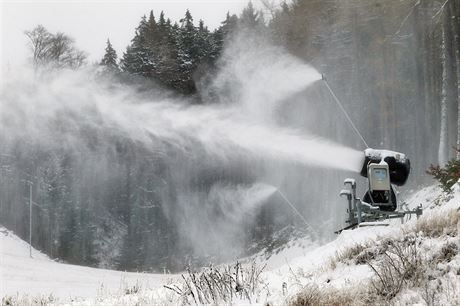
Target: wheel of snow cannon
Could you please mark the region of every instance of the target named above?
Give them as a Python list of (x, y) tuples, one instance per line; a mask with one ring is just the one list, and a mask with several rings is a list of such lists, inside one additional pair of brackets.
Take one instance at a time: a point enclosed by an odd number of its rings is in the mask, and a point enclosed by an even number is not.
[[(397, 208), (397, 202), (395, 193), (393, 189), (394, 188), (391, 188), (390, 203), (388, 203), (392, 205), (377, 205), (381, 211), (386, 211), (391, 212), (396, 210)], [(374, 204), (371, 204), (376, 202), (376, 200), (375, 199), (371, 199), (371, 193), (372, 192), (368, 191), (364, 194), (363, 201), (372, 205)]]

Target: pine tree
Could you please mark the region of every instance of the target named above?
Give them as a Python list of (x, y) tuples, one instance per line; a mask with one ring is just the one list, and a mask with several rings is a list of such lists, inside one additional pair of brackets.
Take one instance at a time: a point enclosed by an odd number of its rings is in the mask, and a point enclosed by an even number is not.
[(164, 13), (165, 12), (161, 11), (159, 20), (158, 25), (158, 26), (160, 29), (164, 29), (166, 26), (166, 22), (165, 18)]
[(109, 39), (107, 39), (107, 45), (105, 49), (105, 53), (100, 63), (100, 65), (105, 67), (106, 71), (113, 72), (117, 72), (119, 71), (119, 67), (117, 61), (117, 54), (115, 50), (113, 48), (111, 43)]
[(238, 22), (238, 18), (235, 14), (231, 15), (227, 11), (226, 19), (222, 22), (220, 27), (214, 31), (213, 36), (214, 48), (212, 52), (212, 57), (216, 59), (220, 56), (224, 47), (224, 42), (230, 39), (232, 35), (236, 29)]
[(195, 42), (197, 35), (197, 31), (193, 23), (193, 18), (189, 10), (187, 10), (184, 18), (180, 20), (181, 24), (178, 39), (179, 39), (178, 46), (178, 57), (179, 63), (181, 88), (184, 93), (194, 93), (196, 89), (194, 83), (192, 79), (192, 75), (195, 68), (199, 53)]
[(244, 29), (249, 30), (253, 30), (257, 28), (261, 28), (264, 24), (263, 15), (261, 12), (257, 12), (254, 7), (251, 1), (250, 0), (247, 7), (243, 10), (239, 19), (239, 26)]
[(160, 42), (159, 35), (159, 31), (157, 23), (156, 23), (153, 11), (151, 11), (150, 14), (149, 18), (147, 22), (145, 32), (145, 36), (146, 44), (151, 51), (153, 56), (154, 54), (155, 56), (156, 49), (157, 49)]
[[(164, 12), (160, 13), (157, 22), (152, 10), (148, 19), (144, 16), (136, 30), (135, 35), (123, 56), (120, 62), (121, 71), (153, 79), (166, 86), (186, 94), (196, 93), (196, 87), (192, 76), (204, 75), (205, 70), (212, 70), (212, 64), (217, 60), (222, 49), (224, 37), (236, 27), (237, 17), (228, 15), (220, 30), (211, 34), (201, 19), (197, 28), (195, 27), (191, 13), (187, 10), (183, 19), (180, 20), (180, 26), (176, 23), (172, 24), (170, 19), (166, 19)], [(198, 66), (202, 67), (197, 75)]]
[(145, 15), (143, 16), (139, 25), (136, 29), (135, 37), (131, 40), (131, 45), (127, 47), (127, 49), (123, 56), (123, 58), (121, 61), (121, 67), (123, 71), (136, 75), (142, 76), (148, 78), (153, 76), (155, 72), (155, 63), (153, 55), (147, 44), (147, 40), (148, 26)]
[(161, 76), (160, 78), (162, 82), (172, 88), (179, 89), (180, 87), (179, 47), (178, 37), (180, 29), (178, 24), (171, 25), (171, 21), (168, 19), (165, 24), (164, 29), (164, 34), (162, 39), (161, 58)]
[(212, 38), (208, 29), (204, 24), (204, 20), (200, 20), (199, 23), (198, 29), (195, 40), (194, 47), (197, 51), (196, 58), (199, 61), (205, 60), (209, 60), (209, 57), (212, 51), (212, 42), (211, 40)]

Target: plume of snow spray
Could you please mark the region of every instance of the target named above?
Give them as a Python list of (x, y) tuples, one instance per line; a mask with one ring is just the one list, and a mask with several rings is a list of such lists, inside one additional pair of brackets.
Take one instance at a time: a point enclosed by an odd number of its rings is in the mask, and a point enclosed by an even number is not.
[(110, 131), (140, 142), (154, 149), (159, 141), (166, 142), (180, 150), (188, 150), (193, 141), (198, 141), (208, 153), (225, 159), (239, 151), (242, 154), (251, 154), (259, 158), (271, 158), (311, 165), (345, 170), (358, 171), (362, 160), (362, 152), (345, 147), (315, 136), (298, 133), (294, 130), (255, 120), (238, 105), (226, 105), (187, 106), (177, 100), (155, 100), (138, 97), (135, 92), (126, 87), (110, 88), (87, 81), (88, 77), (84, 72), (63, 72), (43, 82), (14, 80), (7, 83), (0, 97), (0, 125), (3, 136), (7, 135), (11, 138), (19, 139), (27, 136), (36, 141), (51, 147), (66, 145), (79, 147), (78, 132), (86, 126), (103, 135)]
[[(183, 210), (180, 224), (181, 230), (188, 233), (186, 237), (189, 241), (193, 241), (193, 246), (196, 252), (203, 255), (208, 255), (215, 254), (220, 252), (219, 257), (223, 257), (227, 259), (240, 255), (244, 249), (245, 236), (249, 226), (253, 223), (257, 213), (266, 200), (275, 193), (277, 189), (270, 185), (258, 183), (250, 185), (223, 185), (218, 183), (213, 185), (210, 191), (206, 195), (194, 194), (193, 196), (187, 195), (182, 195), (179, 200), (180, 206)], [(195, 221), (200, 219), (200, 223)]]
[[(186, 155), (193, 155), (199, 149), (218, 161), (225, 162), (237, 156), (248, 156), (257, 159), (281, 161), (358, 172), (364, 155), (360, 152), (318, 137), (277, 125), (274, 116), (282, 102), (322, 78), (316, 70), (288, 54), (284, 50), (257, 42), (258, 41), (235, 41), (224, 55), (220, 72), (207, 89), (216, 94), (218, 102), (198, 106), (158, 92), (145, 97), (129, 86), (109, 84), (96, 80), (89, 71), (62, 71), (37, 79), (31, 72), (23, 71), (16, 75), (8, 75), (0, 94), (0, 139), (5, 141), (3, 149), (25, 140), (32, 145), (59, 150), (63, 148), (79, 152), (88, 145), (88, 137), (97, 138), (101, 144), (104, 138), (121, 137), (129, 139), (166, 158), (167, 152), (164, 147), (172, 148)], [(250, 215), (274, 192), (273, 188), (257, 185), (246, 187), (223, 186), (217, 182), (209, 192), (195, 191), (185, 187), (188, 183), (176, 187), (178, 201), (186, 219), (182, 218), (183, 235), (191, 239), (198, 236), (192, 233), (198, 232), (202, 235), (194, 245), (204, 247), (200, 244), (217, 231), (203, 231), (202, 224), (217, 228), (220, 241), (225, 244), (235, 240), (234, 227), (244, 215)], [(200, 208), (204, 213), (188, 215), (189, 207)], [(224, 217), (217, 217), (211, 212), (216, 209), (221, 210)]]

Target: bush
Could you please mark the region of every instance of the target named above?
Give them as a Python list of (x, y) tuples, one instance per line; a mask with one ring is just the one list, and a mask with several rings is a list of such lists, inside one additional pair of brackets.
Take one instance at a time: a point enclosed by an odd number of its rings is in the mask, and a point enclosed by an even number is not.
[(194, 304), (198, 305), (205, 304), (214, 304), (218, 305), (223, 304), (230, 303), (235, 300), (243, 301), (244, 300), (250, 303), (265, 299), (269, 295), (268, 286), (262, 279), (261, 274), (266, 266), (258, 267), (254, 261), (248, 266), (244, 266), (238, 262), (233, 266), (208, 267), (200, 272), (193, 272), (189, 269), (187, 275), (182, 275), (183, 281), (182, 285), (163, 286), (181, 296), (183, 300), (183, 304)]
[(19, 295), (11, 296), (6, 295), (2, 297), (1, 304), (3, 306), (43, 306), (57, 303), (57, 299), (52, 295), (47, 296), (45, 295), (35, 296), (30, 296), (26, 295), (22, 296)]
[[(431, 165), (426, 174), (432, 175), (435, 179), (439, 181), (441, 187), (445, 192), (450, 193), (452, 192), (452, 187), (455, 183), (459, 181), (460, 177), (460, 160), (453, 159), (448, 162), (443, 168), (438, 165)], [(456, 149), (457, 152), (460, 152), (460, 149)]]
[(418, 248), (418, 240), (416, 236), (409, 236), (401, 240), (388, 240), (386, 248), (379, 260), (373, 264), (369, 262), (368, 264), (375, 273), (377, 277), (371, 282), (377, 294), (389, 300), (395, 297), (402, 289), (406, 285), (416, 287), (421, 284), (425, 270), (422, 261)]

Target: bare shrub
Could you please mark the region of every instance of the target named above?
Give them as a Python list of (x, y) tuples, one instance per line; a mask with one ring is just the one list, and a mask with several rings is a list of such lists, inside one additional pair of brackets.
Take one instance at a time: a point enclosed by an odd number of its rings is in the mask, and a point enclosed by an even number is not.
[(17, 295), (15, 296), (6, 296), (2, 297), (1, 304), (3, 306), (44, 306), (52, 304), (57, 302), (57, 300), (53, 295), (45, 296), (47, 295), (33, 296), (24, 295), (24, 296)]
[(418, 241), (417, 236), (413, 235), (401, 240), (386, 240), (386, 247), (376, 263), (367, 262), (368, 264), (375, 273), (376, 277), (371, 283), (377, 294), (389, 300), (396, 296), (400, 292), (404, 285), (419, 286), (422, 282), (424, 274), (425, 268), (422, 264), (422, 260), (418, 248)]
[(436, 259), (438, 263), (439, 262), (450, 262), (458, 253), (458, 247), (455, 243), (451, 242), (450, 243), (446, 243), (441, 249)]
[(268, 286), (260, 277), (265, 266), (258, 268), (254, 261), (248, 266), (244, 266), (238, 262), (233, 266), (209, 267), (200, 272), (192, 272), (189, 268), (187, 274), (182, 275), (183, 281), (182, 285), (165, 285), (164, 287), (173, 291), (181, 296), (184, 304), (189, 304), (192, 302), (196, 304), (217, 304), (225, 302), (230, 302), (236, 299), (241, 300), (246, 300), (250, 302), (258, 302), (259, 298), (266, 298), (269, 294)]
[(141, 287), (137, 281), (136, 284), (135, 284), (131, 286), (125, 287), (124, 290), (125, 295), (137, 294), (138, 293), (141, 291)]
[(430, 287), (430, 282), (426, 281), (422, 288), (421, 295), (422, 298), (428, 306), (432, 306), (436, 305), (437, 295), (437, 290), (433, 289), (431, 285)]

